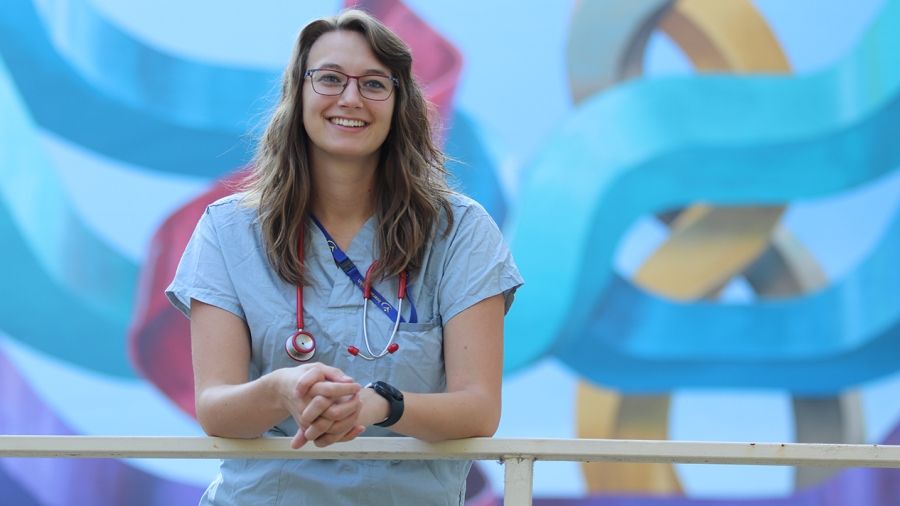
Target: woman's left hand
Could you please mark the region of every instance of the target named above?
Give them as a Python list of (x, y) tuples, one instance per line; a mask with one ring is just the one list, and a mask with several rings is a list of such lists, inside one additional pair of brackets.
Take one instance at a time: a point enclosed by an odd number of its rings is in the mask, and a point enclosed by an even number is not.
[(300, 417), (299, 422), (300, 428), (306, 441), (313, 441), (317, 447), (324, 447), (334, 443), (352, 440), (365, 430), (365, 426), (360, 424), (358, 420), (362, 407), (362, 402), (358, 393), (336, 399), (330, 398), (314, 386), (309, 393), (309, 400)]
[(301, 419), (310, 423), (303, 428), (305, 440), (313, 441), (319, 447), (324, 447), (337, 442), (349, 441), (355, 438), (365, 430), (367, 426), (387, 418), (388, 408), (387, 401), (382, 397), (369, 388), (361, 388), (358, 394), (354, 395), (354, 401), (359, 401), (359, 408), (352, 417), (343, 417), (350, 410), (350, 405), (338, 402), (327, 405), (323, 399), (309, 403), (301, 415)]

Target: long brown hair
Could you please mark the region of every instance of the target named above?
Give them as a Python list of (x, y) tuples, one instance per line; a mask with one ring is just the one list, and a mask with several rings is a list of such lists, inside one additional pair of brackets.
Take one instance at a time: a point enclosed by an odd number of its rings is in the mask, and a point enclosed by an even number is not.
[(303, 125), (301, 96), (309, 52), (315, 41), (323, 34), (339, 30), (356, 31), (365, 37), (377, 59), (399, 80), (389, 134), (381, 148), (376, 178), (375, 211), (377, 222), (376, 243), (379, 261), (374, 276), (393, 276), (405, 270), (414, 272), (420, 265), (426, 244), (432, 236), (442, 209), (451, 225), (452, 217), (448, 196), (452, 193), (446, 182), (445, 158), (432, 139), (429, 106), (412, 74), (411, 50), (403, 41), (375, 18), (360, 10), (346, 10), (336, 16), (318, 19), (305, 26), (298, 36), (289, 65), (284, 72), (281, 98), (258, 146), (251, 175), (246, 186), (245, 202), (257, 207), (264, 242), (269, 260), (281, 278), (292, 284), (305, 284), (298, 248), (299, 234), (308, 228), (311, 209), (311, 176), (307, 133)]

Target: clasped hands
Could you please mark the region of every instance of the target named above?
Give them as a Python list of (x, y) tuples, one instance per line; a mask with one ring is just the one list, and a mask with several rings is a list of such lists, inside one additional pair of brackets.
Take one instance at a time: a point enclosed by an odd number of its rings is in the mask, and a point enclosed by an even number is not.
[(311, 440), (317, 447), (324, 447), (337, 442), (351, 441), (365, 430), (366, 426), (387, 417), (387, 402), (373, 391), (363, 392), (363, 387), (339, 369), (318, 363), (306, 364), (291, 368), (283, 387), (283, 398), (287, 409), (297, 423), (299, 428), (291, 443), (291, 448), (298, 449)]

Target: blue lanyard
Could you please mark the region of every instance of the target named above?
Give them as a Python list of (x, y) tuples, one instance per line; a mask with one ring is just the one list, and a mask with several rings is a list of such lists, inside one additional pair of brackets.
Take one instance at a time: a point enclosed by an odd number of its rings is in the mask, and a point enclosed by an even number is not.
[[(315, 216), (310, 215), (311, 219), (324, 235), (331, 251), (335, 264), (344, 272), (359, 289), (365, 293), (365, 279), (352, 261), (337, 244), (324, 227)], [(379, 308), (381, 308), (391, 321), (396, 321), (399, 316), (400, 322), (406, 323), (402, 316), (398, 315), (397, 311), (374, 287), (370, 287), (370, 296)], [(410, 323), (417, 323), (417, 315), (415, 307), (412, 301), (411, 291), (407, 285), (406, 292), (406, 299), (408, 299), (410, 307)], [(368, 303), (367, 299), (364, 303)]]

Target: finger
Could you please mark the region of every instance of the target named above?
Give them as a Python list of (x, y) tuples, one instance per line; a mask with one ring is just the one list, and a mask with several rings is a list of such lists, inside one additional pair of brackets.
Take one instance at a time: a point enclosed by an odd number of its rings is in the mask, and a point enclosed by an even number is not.
[(315, 445), (320, 448), (325, 447), (337, 442), (345, 442), (354, 439), (365, 430), (365, 426), (355, 426), (349, 431), (343, 435), (333, 434), (325, 434), (314, 441)]
[(310, 441), (314, 441), (323, 435), (327, 433), (332, 426), (334, 422), (323, 418), (319, 418), (309, 426), (304, 433), (306, 440)]
[(318, 447), (324, 447), (337, 442), (346, 442), (354, 439), (365, 431), (365, 426), (357, 425), (352, 427), (349, 431), (342, 435), (332, 434), (327, 434), (317, 439), (314, 443)]
[(295, 435), (292, 439), (291, 444), (291, 449), (298, 449), (305, 445), (308, 441), (305, 436), (303, 427), (300, 427)]
[(345, 442), (353, 440), (365, 431), (366, 427), (362, 425), (357, 425), (341, 438), (338, 442)]
[(322, 396), (317, 396), (308, 403), (301, 413), (299, 419), (297, 419), (298, 425), (305, 426), (309, 426), (325, 412), (333, 403), (332, 399)]
[(353, 414), (353, 415), (342, 420), (333, 422), (330, 428), (325, 432), (330, 435), (341, 436), (354, 428), (358, 424), (357, 419), (359, 414)]
[(341, 401), (331, 403), (320, 415), (331, 420), (336, 421), (343, 420), (358, 414), (362, 407), (362, 403), (359, 399), (358, 394)]
[(321, 364), (320, 366), (324, 379), (330, 381), (335, 382), (346, 383), (350, 383), (354, 382), (353, 378), (349, 375), (344, 372), (340, 369), (336, 367)]
[(314, 441), (314, 445), (319, 448), (326, 447), (340, 440), (341, 436), (337, 435), (329, 434), (324, 434), (318, 438)]
[(308, 396), (316, 395), (328, 397), (335, 400), (356, 394), (363, 388), (358, 383), (339, 383), (328, 381), (321, 381), (312, 386), (307, 393)]
[(353, 430), (359, 425), (358, 420), (362, 404), (359, 402), (359, 408), (348, 413), (348, 416), (340, 420), (336, 420), (327, 431), (326, 434), (332, 437), (333, 441), (337, 441), (344, 437), (347, 433)]
[[(354, 438), (360, 433), (365, 430), (364, 426), (353, 424), (355, 423), (346, 423), (342, 429), (338, 429), (336, 428), (338, 424), (333, 425), (329, 431), (312, 442), (318, 447), (324, 447), (339, 441), (349, 440)], [(351, 437), (347, 439), (349, 434)]]
[(313, 386), (322, 381), (353, 384), (353, 378), (343, 373), (340, 369), (319, 363), (308, 365), (305, 369), (296, 386), (297, 396), (304, 397)]

